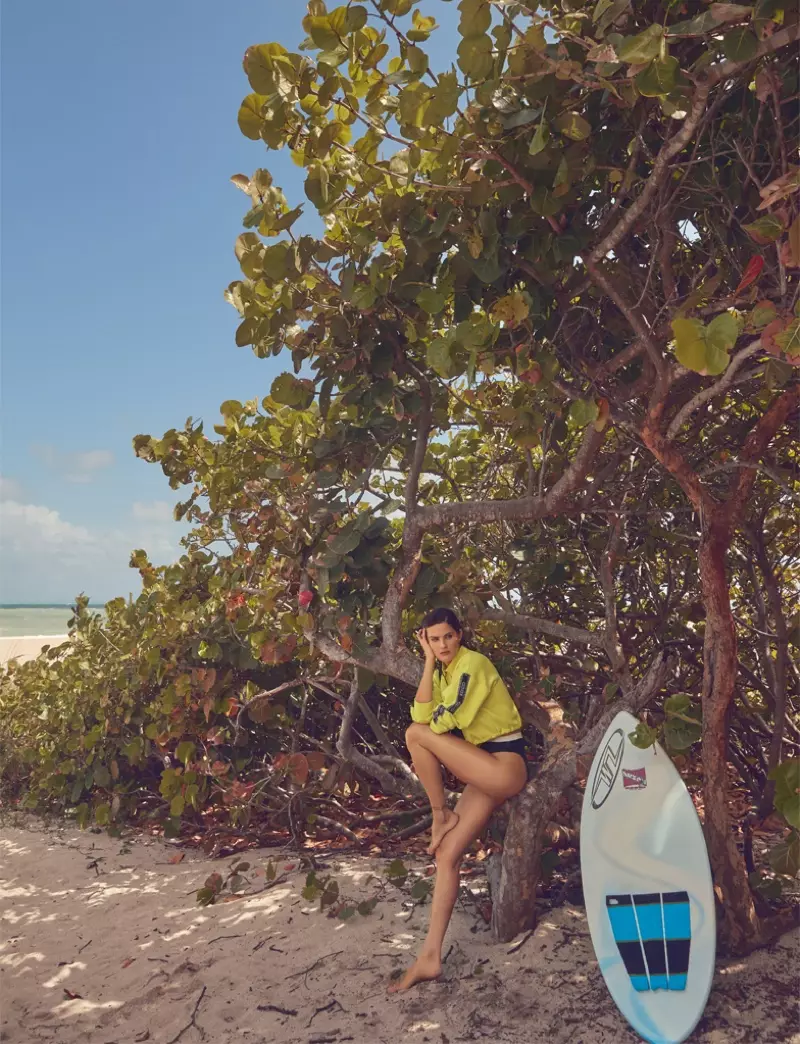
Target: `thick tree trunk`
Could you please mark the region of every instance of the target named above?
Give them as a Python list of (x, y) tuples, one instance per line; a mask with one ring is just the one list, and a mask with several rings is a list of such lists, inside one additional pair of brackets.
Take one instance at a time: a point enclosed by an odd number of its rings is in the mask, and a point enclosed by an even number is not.
[(541, 856), (546, 834), (557, 803), (564, 790), (577, 780), (579, 761), (585, 763), (591, 760), (608, 726), (618, 712), (624, 709), (636, 714), (661, 690), (674, 667), (674, 662), (663, 652), (657, 655), (644, 676), (626, 696), (606, 711), (578, 742), (564, 742), (564, 732), (559, 732), (556, 742), (552, 743), (541, 771), (512, 803), (505, 837), (501, 869), (493, 896), (492, 917), (492, 932), (496, 941), (508, 941), (521, 931), (534, 927), (536, 922), (535, 899), (541, 872)]
[(541, 872), (541, 858), (545, 834), (563, 790), (574, 780), (575, 766), (566, 760), (533, 781), (517, 799), (511, 812), (504, 841), (502, 862), (496, 890), (492, 897), (492, 930), (494, 938), (499, 941), (508, 941), (520, 932), (536, 926), (535, 899)]
[(726, 558), (731, 537), (730, 525), (722, 507), (703, 520), (699, 559), (702, 592), (706, 613), (706, 626), (704, 642), (703, 717), (702, 755), (704, 778), (704, 824), (710, 859), (720, 905), (720, 940), (731, 953), (743, 953), (752, 948), (760, 936), (760, 925), (749, 886), (745, 863), (734, 839), (728, 805), (728, 781), (727, 722), (734, 691), (737, 668), (737, 650), (735, 626), (731, 608), (726, 568)]

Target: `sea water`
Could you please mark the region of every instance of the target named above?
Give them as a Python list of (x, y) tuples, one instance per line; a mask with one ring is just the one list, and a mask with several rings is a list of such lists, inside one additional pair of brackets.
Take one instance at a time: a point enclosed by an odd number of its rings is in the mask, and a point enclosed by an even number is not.
[(66, 635), (68, 630), (68, 622), (72, 616), (72, 607), (65, 605), (0, 605), (0, 637), (15, 637), (49, 635)]

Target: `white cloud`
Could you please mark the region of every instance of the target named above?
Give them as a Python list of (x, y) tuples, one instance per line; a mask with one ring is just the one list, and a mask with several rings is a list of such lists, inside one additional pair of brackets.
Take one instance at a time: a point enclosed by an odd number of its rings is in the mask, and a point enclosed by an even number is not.
[(165, 501), (156, 501), (144, 502), (136, 501), (133, 505), (133, 518), (140, 521), (161, 522), (171, 522), (173, 519), (173, 506), (169, 503)]
[(3, 547), (18, 554), (23, 554), (36, 550), (48, 553), (56, 551), (60, 554), (72, 555), (76, 552), (84, 552), (93, 545), (92, 533), (84, 526), (76, 526), (62, 519), (57, 511), (40, 505), (26, 504), (13, 500), (4, 500), (0, 505), (0, 537)]
[[(106, 528), (76, 524), (63, 517), (58, 511), (44, 505), (26, 503), (19, 499), (9, 498), (0, 501), (0, 601), (14, 603), (68, 603), (82, 590), (94, 600), (102, 601), (140, 589), (140, 577), (129, 566), (130, 552), (136, 548), (144, 548), (156, 564), (172, 561), (180, 555), (179, 540), (186, 528), (172, 521), (170, 506), (165, 502), (138, 503), (133, 506), (131, 521), (122, 527)], [(12, 491), (20, 492), (17, 484), (7, 487)]]
[(93, 481), (97, 473), (112, 466), (115, 460), (112, 451), (100, 449), (77, 452), (63, 452), (50, 444), (33, 445), (30, 451), (52, 470), (57, 471), (67, 482), (83, 484)]

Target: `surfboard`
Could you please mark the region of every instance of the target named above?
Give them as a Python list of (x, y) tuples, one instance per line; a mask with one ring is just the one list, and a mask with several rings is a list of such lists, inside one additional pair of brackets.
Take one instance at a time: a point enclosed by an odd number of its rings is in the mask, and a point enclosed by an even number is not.
[(716, 926), (713, 885), (704, 836), (693, 802), (672, 761), (658, 744), (645, 750), (634, 747), (629, 738), (639, 722), (630, 714), (622, 711), (613, 720), (602, 738), (588, 775), (582, 808), (580, 851), (585, 906), (593, 946), (604, 980), (617, 1007), (639, 1035), (652, 1044), (677, 1044), (687, 1039), (705, 1010), (713, 978), (716, 947)]

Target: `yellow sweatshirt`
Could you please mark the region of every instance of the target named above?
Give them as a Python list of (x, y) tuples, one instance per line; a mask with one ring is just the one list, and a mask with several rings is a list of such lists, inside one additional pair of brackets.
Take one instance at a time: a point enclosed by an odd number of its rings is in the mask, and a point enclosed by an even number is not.
[(465, 740), (476, 745), (519, 730), (522, 726), (520, 715), (502, 679), (494, 666), (485, 655), (462, 646), (451, 663), (441, 672), (438, 667), (434, 670), (432, 700), (428, 702), (414, 701), (411, 708), (412, 719), (417, 723), (429, 724), (433, 731), (440, 734), (456, 729), (461, 731)]

